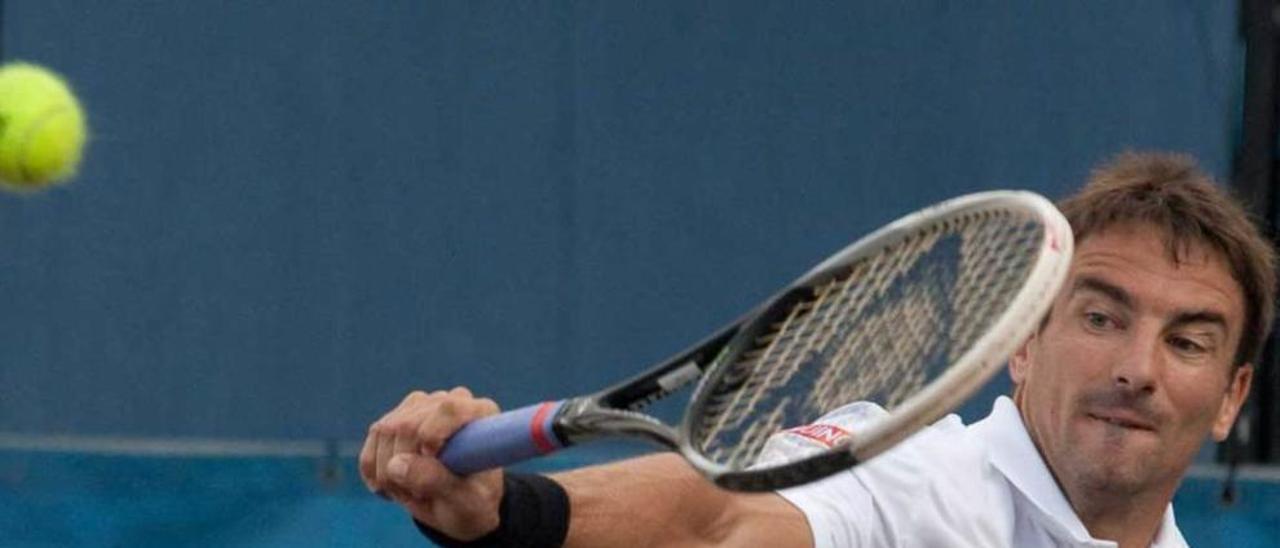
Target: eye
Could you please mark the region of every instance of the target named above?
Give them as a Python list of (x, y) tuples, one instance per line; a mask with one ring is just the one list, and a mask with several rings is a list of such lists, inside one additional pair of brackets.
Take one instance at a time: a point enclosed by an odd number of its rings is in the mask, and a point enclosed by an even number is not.
[(1084, 320), (1088, 327), (1098, 330), (1114, 328), (1116, 325), (1115, 321), (1108, 315), (1104, 313), (1095, 311), (1088, 311), (1084, 313)]
[(1170, 337), (1169, 344), (1177, 350), (1185, 354), (1201, 354), (1207, 352), (1208, 348), (1204, 345), (1193, 339), (1181, 336)]

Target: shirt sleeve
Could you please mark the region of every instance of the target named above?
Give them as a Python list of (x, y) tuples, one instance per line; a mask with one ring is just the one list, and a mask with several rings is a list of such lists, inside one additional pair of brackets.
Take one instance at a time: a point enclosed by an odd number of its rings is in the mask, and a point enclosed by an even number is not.
[(851, 547), (871, 547), (894, 546), (891, 536), (891, 529), (863, 483), (851, 472), (845, 471), (820, 481), (779, 491), (778, 494), (805, 514), (816, 548)]
[[(781, 496), (805, 515), (817, 547), (893, 546), (889, 527), (866, 486), (853, 472), (845, 471), (816, 482), (778, 491)], [(797, 459), (844, 442), (851, 436), (855, 436), (858, 429), (887, 414), (885, 410), (874, 403), (858, 402), (839, 408), (811, 424), (786, 430), (770, 437), (755, 466), (768, 466)]]
[[(800, 510), (807, 520), (817, 547), (974, 546), (998, 545), (1000, 512), (990, 512), (987, 471), (981, 450), (964, 440), (965, 427), (953, 415), (926, 428), (891, 449), (861, 465), (820, 481), (778, 491), (779, 495)], [(841, 436), (853, 436), (886, 411), (873, 404), (863, 402), (843, 407), (811, 424), (781, 432), (770, 439), (757, 464), (774, 464), (818, 451), (841, 441)]]

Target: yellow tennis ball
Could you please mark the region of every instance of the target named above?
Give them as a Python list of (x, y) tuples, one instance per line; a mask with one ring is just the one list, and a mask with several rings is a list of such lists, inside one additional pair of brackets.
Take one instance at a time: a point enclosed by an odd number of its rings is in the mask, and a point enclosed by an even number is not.
[(74, 175), (80, 161), (86, 136), (86, 126), (82, 109), (74, 95), (62, 78), (47, 69), (27, 63), (15, 62), (0, 67), (0, 182), (4, 187), (24, 191), (38, 190), (65, 180)]

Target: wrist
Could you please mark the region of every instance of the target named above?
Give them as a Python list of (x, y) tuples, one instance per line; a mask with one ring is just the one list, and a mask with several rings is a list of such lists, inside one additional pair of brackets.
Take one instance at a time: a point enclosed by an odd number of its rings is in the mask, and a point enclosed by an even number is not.
[(415, 520), (415, 524), (426, 537), (440, 546), (474, 548), (506, 546), (517, 546), (531, 548), (558, 547), (564, 543), (568, 531), (569, 519), (569, 498), (563, 487), (552, 479), (540, 475), (505, 473), (503, 483), (504, 491), (499, 507), (499, 522), (497, 528), (481, 537), (470, 541), (460, 541)]

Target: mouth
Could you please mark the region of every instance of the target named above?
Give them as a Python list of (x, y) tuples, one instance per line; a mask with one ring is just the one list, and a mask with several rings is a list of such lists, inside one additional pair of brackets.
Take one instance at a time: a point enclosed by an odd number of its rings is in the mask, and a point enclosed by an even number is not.
[(1091, 419), (1103, 422), (1110, 425), (1131, 430), (1146, 431), (1154, 431), (1155, 427), (1153, 423), (1141, 417), (1129, 413), (1115, 411), (1117, 412), (1097, 412), (1087, 413), (1087, 416)]

